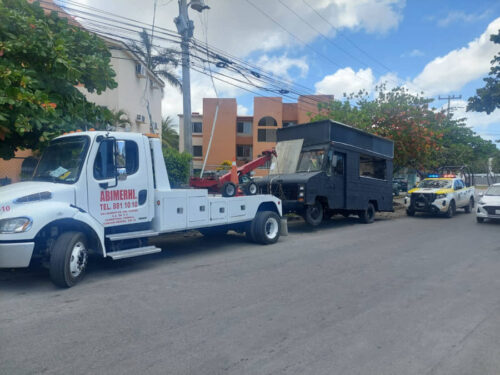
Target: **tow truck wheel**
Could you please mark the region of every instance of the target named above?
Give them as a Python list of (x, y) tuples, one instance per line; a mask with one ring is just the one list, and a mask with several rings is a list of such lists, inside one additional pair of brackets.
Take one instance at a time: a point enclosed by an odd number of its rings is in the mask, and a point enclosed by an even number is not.
[(372, 203), (368, 203), (368, 205), (366, 209), (359, 214), (359, 217), (362, 223), (368, 224), (374, 222), (375, 214), (375, 208)]
[(472, 197), (471, 197), (467, 206), (464, 207), (465, 211), (465, 213), (471, 213), (472, 209), (474, 206), (474, 201)]
[(49, 269), (51, 280), (58, 286), (68, 288), (79, 282), (83, 277), (85, 273), (88, 261), (87, 239), (83, 233), (79, 232), (65, 232), (58, 237), (55, 243), (50, 256), (50, 265)]
[(456, 201), (452, 200), (449, 205), (448, 209), (446, 213), (446, 217), (448, 218), (452, 218), (454, 215), (456, 211), (456, 207), (455, 202)]
[(307, 223), (312, 226), (316, 226), (320, 225), (323, 219), (324, 214), (324, 210), (322, 205), (320, 201), (316, 201), (314, 205), (310, 205), (306, 206), (306, 208), (304, 218)]
[(232, 197), (236, 195), (236, 193), (237, 189), (235, 184), (231, 182), (225, 182), (222, 188), (222, 195), (225, 197)]
[(280, 219), (279, 215), (274, 212), (270, 211), (259, 211), (254, 219), (254, 223), (252, 226), (253, 238), (255, 242), (267, 245), (268, 244), (272, 244), (278, 241), (281, 231), (280, 223)]
[(256, 195), (258, 190), (257, 185), (253, 182), (251, 182), (245, 185), (247, 186), (244, 187), (244, 191), (246, 195)]

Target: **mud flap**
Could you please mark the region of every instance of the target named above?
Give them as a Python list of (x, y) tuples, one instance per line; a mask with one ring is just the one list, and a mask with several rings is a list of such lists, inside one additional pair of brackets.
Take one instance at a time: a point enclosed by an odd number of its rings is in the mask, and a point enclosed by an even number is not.
[(281, 219), (281, 236), (288, 236), (288, 231), (287, 218), (283, 217)]

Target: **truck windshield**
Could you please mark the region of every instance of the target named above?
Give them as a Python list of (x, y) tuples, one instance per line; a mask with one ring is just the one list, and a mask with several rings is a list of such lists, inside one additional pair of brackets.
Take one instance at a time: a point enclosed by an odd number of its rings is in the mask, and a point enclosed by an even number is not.
[(452, 188), (452, 181), (450, 180), (424, 180), (418, 184), (418, 187), (421, 188)]
[(52, 141), (43, 154), (34, 173), (33, 180), (66, 183), (70, 184), (74, 183), (78, 180), (88, 148), (89, 140), (88, 136), (73, 136)]
[(318, 149), (316, 150), (302, 151), (299, 158), (299, 164), (298, 162), (297, 172), (305, 172), (320, 171), (322, 167), (325, 154), (324, 149)]

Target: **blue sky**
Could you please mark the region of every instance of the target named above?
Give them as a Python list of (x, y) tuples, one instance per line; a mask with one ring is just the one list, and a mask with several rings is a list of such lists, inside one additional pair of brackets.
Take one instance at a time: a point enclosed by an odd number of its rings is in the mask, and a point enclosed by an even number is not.
[[(500, 30), (500, 1), (481, 1), (448, 0), (435, 1), (371, 0), (205, 0), (211, 9), (200, 15), (190, 9), (190, 16), (195, 25), (195, 37), (201, 40), (207, 39), (209, 44), (274, 74), (276, 78), (304, 86), (304, 91), (333, 94), (338, 98), (344, 92), (356, 91), (362, 88), (372, 92), (377, 83), (387, 80), (389, 85), (404, 85), (415, 91), (424, 91), (426, 96), (432, 97), (462, 94), (462, 100), (453, 101), (452, 106), (457, 108), (454, 115), (468, 117), (468, 124), (486, 139), (500, 139), (500, 110), (491, 114), (465, 113), (466, 100), (475, 93), (475, 89), (483, 86), (482, 78), (488, 74), (490, 66), (489, 62), (500, 48), (489, 41), (489, 35)], [(154, 0), (109, 0), (105, 2), (97, 0), (76, 0), (83, 3), (151, 24)], [(202, 97), (213, 97), (215, 93), (209, 77), (192, 72), (192, 111), (202, 111)], [(220, 97), (237, 97), (240, 114), (252, 114), (253, 94), (216, 80), (215, 84)], [(157, 25), (175, 30), (173, 19), (178, 13), (177, 0), (158, 0)], [(163, 104), (163, 114), (176, 117), (182, 110), (181, 94), (167, 87)], [(446, 106), (446, 101), (434, 101), (434, 107)], [(290, 35), (285, 29), (294, 34), (298, 39)], [(261, 91), (262, 96), (272, 95)]]

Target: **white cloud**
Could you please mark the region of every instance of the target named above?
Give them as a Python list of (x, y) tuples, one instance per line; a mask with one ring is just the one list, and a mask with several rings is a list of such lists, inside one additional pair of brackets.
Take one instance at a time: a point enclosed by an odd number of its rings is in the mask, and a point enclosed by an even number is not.
[(240, 116), (247, 116), (249, 112), (249, 109), (243, 105), (242, 104), (238, 104), (237, 107), (237, 115)]
[[(453, 100), (450, 102), (450, 106), (453, 110), (454, 118), (466, 118), (467, 127), (468, 126), (475, 130), (479, 134), (487, 134), (493, 130), (493, 126), (495, 128), (495, 132), (498, 133), (497, 139), (500, 138), (500, 110), (496, 110), (488, 115), (483, 112), (466, 112), (467, 101), (461, 100)], [(446, 110), (448, 104), (444, 104), (441, 109)]]
[(468, 14), (463, 11), (452, 11), (445, 17), (438, 20), (437, 24), (441, 27), (446, 27), (453, 23), (461, 22), (470, 23), (478, 21), (483, 19), (491, 13), (488, 11), (481, 13), (470, 13)]
[(361, 69), (356, 73), (352, 68), (349, 67), (340, 69), (333, 74), (325, 76), (323, 79), (315, 84), (316, 94), (333, 94), (335, 97), (340, 99), (344, 94), (356, 93), (361, 90), (365, 90), (371, 93), (374, 87), (375, 78), (370, 68), (365, 69)]
[(418, 49), (415, 49), (411, 51), (408, 55), (408, 56), (413, 57), (420, 57), (426, 55), (422, 51)]
[[(289, 10), (292, 9), (323, 34), (331, 35), (335, 33), (335, 28), (346, 29), (363, 30), (368, 33), (384, 33), (397, 27), (402, 19), (402, 11), (405, 5), (405, 0), (323, 0), (319, 1), (305, 0), (315, 9), (313, 10), (301, 0), (286, 0), (284, 5), (278, 1), (258, 0), (251, 0), (255, 7), (246, 1), (227, 1), (205, 0), (211, 9), (199, 13), (190, 9), (188, 14), (195, 25), (194, 36), (204, 42), (207, 30), (209, 44), (239, 57), (244, 57), (255, 51), (268, 51), (284, 47), (293, 47), (302, 44), (279, 26), (288, 30), (307, 43), (318, 37), (318, 33), (302, 21)], [(148, 3), (141, 0), (82, 0), (78, 2), (122, 16), (129, 17), (150, 24), (153, 17), (153, 2)], [(172, 30), (176, 30), (173, 20), (178, 14), (177, 1), (165, 2), (157, 8), (157, 26)], [(328, 22), (319, 17), (314, 10), (321, 14)], [(266, 16), (273, 18), (279, 25)]]
[(469, 82), (487, 74), (490, 69), (490, 62), (493, 57), (498, 51), (498, 46), (490, 41), (490, 35), (497, 33), (500, 28), (500, 18), (498, 18), (490, 24), (482, 35), (468, 44), (467, 46), (450, 52), (446, 56), (436, 58), (425, 66), (424, 70), (412, 81), (412, 84), (422, 90), (428, 95), (445, 94), (459, 89)]
[[(288, 80), (292, 80), (291, 73), (298, 73), (293, 75), (303, 78), (308, 74), (309, 66), (306, 61), (306, 57), (298, 58), (290, 58), (285, 54), (281, 56), (273, 56), (271, 57), (264, 53), (257, 61), (254, 65), (261, 67), (265, 71)], [(291, 70), (294, 72), (289, 72)]]

